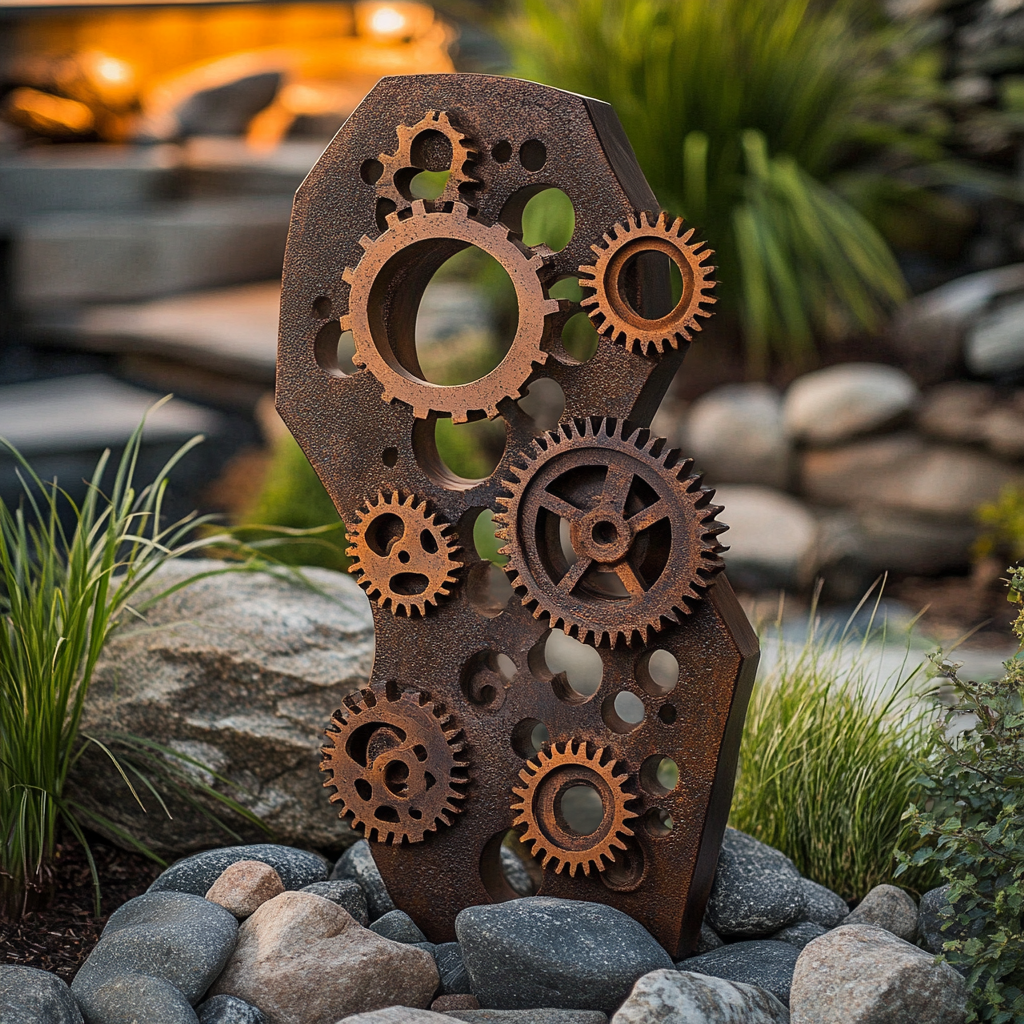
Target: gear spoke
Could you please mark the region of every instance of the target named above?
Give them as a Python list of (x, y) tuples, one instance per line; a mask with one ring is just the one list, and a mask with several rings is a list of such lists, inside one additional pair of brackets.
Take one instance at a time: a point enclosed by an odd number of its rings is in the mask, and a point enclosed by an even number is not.
[(649, 528), (664, 518), (668, 515), (667, 503), (660, 498), (653, 503), (626, 520), (636, 535)]
[(624, 513), (625, 507), (635, 476), (633, 470), (614, 462), (608, 469), (603, 490), (603, 504), (620, 513)]
[(578, 508), (567, 501), (548, 491), (545, 491), (540, 500), (541, 507), (550, 512), (563, 519), (572, 520), (579, 515), (580, 511)]
[(613, 570), (630, 594), (635, 597), (643, 596), (647, 590), (635, 569), (627, 558), (613, 567)]
[(557, 583), (558, 590), (566, 594), (571, 594), (583, 576), (592, 564), (593, 560), (588, 556), (580, 556)]

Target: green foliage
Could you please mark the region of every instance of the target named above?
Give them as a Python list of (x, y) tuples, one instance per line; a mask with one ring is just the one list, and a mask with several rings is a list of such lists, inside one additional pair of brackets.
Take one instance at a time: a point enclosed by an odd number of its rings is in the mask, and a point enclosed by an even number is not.
[(920, 758), (929, 745), (926, 710), (913, 685), (917, 669), (895, 679), (880, 680), (869, 645), (874, 640), (885, 644), (885, 630), (870, 630), (858, 641), (847, 631), (818, 635), (813, 624), (803, 645), (798, 650), (780, 641), (779, 661), (755, 689), (746, 720), (730, 823), (790, 856), (802, 873), (848, 898), (860, 898), (873, 886), (891, 880), (894, 848), (900, 830), (903, 811), (916, 793)]
[[(0, 837), (0, 915), (16, 918), (48, 894), (58, 829), (62, 825), (82, 843), (92, 864), (84, 828), (96, 826), (153, 855), (118, 826), (75, 801), (64, 791), (70, 769), (91, 744), (110, 757), (132, 795), (141, 804), (136, 785), (162, 803), (159, 788), (140, 770), (148, 760), (161, 782), (183, 787), (191, 759), (139, 738), (80, 735), (79, 728), (94, 669), (108, 636), (125, 617), (141, 614), (164, 594), (140, 591), (166, 561), (200, 549), (207, 541), (190, 538), (203, 521), (193, 517), (165, 526), (160, 519), (170, 470), (201, 438), (184, 445), (150, 484), (137, 492), (133, 477), (142, 437), (141, 425), (128, 443), (118, 464), (109, 496), (101, 490), (110, 452), (101, 457), (80, 508), (53, 483), (43, 482), (15, 449), (0, 439), (20, 465), (25, 497), (17, 509), (0, 502)], [(192, 787), (258, 825), (258, 819), (209, 785), (194, 783)], [(119, 748), (130, 755), (124, 762), (115, 754)], [(70, 534), (63, 522), (73, 522)]]
[(977, 559), (993, 557), (1016, 562), (1024, 559), (1024, 489), (1011, 485), (1003, 489), (998, 499), (981, 505), (977, 511), (976, 518), (980, 528), (974, 547), (974, 554)]
[(656, 194), (666, 207), (700, 225), (718, 255), (721, 298), (740, 315), (749, 343), (752, 370), (764, 371), (766, 346), (796, 366), (809, 361), (811, 338), (854, 328), (875, 329), (891, 303), (903, 295), (903, 280), (880, 235), (854, 208), (823, 184), (852, 151), (886, 151), (904, 159), (936, 159), (944, 123), (927, 112), (939, 64), (904, 31), (880, 30), (846, 3), (815, 5), (808, 0), (755, 3), (750, 0), (520, 0), (507, 34), (519, 74), (613, 102)]
[[(945, 714), (935, 727), (937, 750), (921, 780), (923, 799), (909, 806), (899, 870), (935, 865), (950, 885), (944, 957), (966, 971), (971, 997), (967, 1021), (1024, 1022), (1024, 737), (1024, 657), (1020, 652), (1005, 664), (1006, 673), (1001, 680), (982, 682), (961, 680), (957, 665), (936, 656), (934, 669), (954, 696)], [(1020, 603), (1024, 594), (1024, 568), (1011, 569), (1010, 600)], [(1024, 641), (1024, 610), (1013, 627), (1017, 637)]]

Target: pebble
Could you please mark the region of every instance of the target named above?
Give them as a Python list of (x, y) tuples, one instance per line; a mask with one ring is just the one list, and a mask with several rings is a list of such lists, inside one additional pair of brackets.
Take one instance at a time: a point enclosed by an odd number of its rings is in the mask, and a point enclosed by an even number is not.
[(788, 1006), (793, 973), (800, 952), (796, 947), (783, 941), (767, 940), (749, 940), (733, 943), (699, 956), (687, 960), (677, 965), (679, 969), (758, 987), (771, 993), (783, 1004)]
[(199, 1024), (270, 1024), (261, 1010), (232, 995), (217, 995), (201, 1004), (196, 1008)]
[(799, 921), (782, 929), (771, 936), (772, 940), (788, 943), (798, 949), (802, 949), (811, 941), (826, 933), (828, 929), (819, 924), (812, 921)]
[(0, 969), (0, 1024), (25, 1024), (36, 1021), (46, 1024), (83, 1024), (83, 1019), (78, 1006), (67, 985), (54, 974), (26, 966), (14, 965), (2, 965)]
[(985, 314), (967, 334), (964, 346), (964, 360), (971, 375), (998, 378), (1013, 374), (1024, 368), (1024, 299), (1018, 296)]
[(810, 943), (800, 954), (794, 974), (790, 1000), (793, 1024), (963, 1024), (967, 993), (963, 978), (950, 966), (878, 926), (852, 925), (835, 929)]
[(375, 920), (396, 908), (373, 859), (369, 843), (364, 839), (358, 841), (345, 852), (335, 865), (331, 875), (331, 880), (354, 880), (361, 886), (365, 893), (370, 919)]
[(872, 889), (851, 913), (842, 920), (842, 925), (876, 925), (909, 942), (914, 941), (917, 935), (918, 913), (917, 905), (912, 898), (903, 890), (891, 885), (879, 885)]
[(610, 1013), (625, 999), (636, 980), (650, 971), (673, 966), (668, 954), (641, 925), (620, 911), (602, 904), (545, 897), (529, 897), (502, 903), (465, 908), (457, 917), (455, 925), (472, 988), (483, 1007), (497, 1009), (528, 1009), (539, 1007), (599, 1010)]
[(918, 399), (918, 389), (913, 380), (902, 370), (881, 364), (861, 363), (845, 363), (807, 374), (795, 380), (786, 393), (783, 406), (783, 419), (789, 437), (813, 446), (833, 445), (893, 424), (912, 410)]
[(261, 904), (285, 891), (281, 877), (273, 867), (260, 861), (246, 860), (229, 865), (216, 880), (205, 895), (206, 899), (223, 907), (240, 920), (250, 916)]
[(389, 912), (378, 919), (369, 926), (372, 931), (395, 942), (413, 944), (427, 943), (426, 937), (409, 915), (399, 909)]
[(389, 1006), (389, 1007), (345, 1017), (343, 1022), (338, 1020), (337, 1024), (451, 1024), (452, 1018), (447, 1015), (434, 1012), (429, 1010), (400, 1006)]
[(945, 916), (949, 910), (950, 905), (949, 896), (950, 887), (948, 883), (924, 893), (920, 901), (918, 919), (918, 938), (922, 945), (931, 952), (938, 953), (942, 951), (945, 942), (964, 936), (965, 930), (954, 919), (944, 931), (942, 927), (949, 919)]
[(469, 976), (465, 966), (461, 947), (458, 941), (438, 944), (433, 951), (440, 978), (441, 991), (443, 995), (457, 995), (468, 994), (472, 992)]
[(751, 986), (686, 971), (658, 970), (639, 979), (628, 998), (612, 1018), (611, 1024), (789, 1024), (790, 1017), (785, 1007), (770, 993)]
[(392, 942), (357, 924), (340, 905), (307, 892), (286, 892), (265, 903), (240, 926), (236, 950), (211, 990), (211, 994), (231, 994), (260, 1007), (273, 1024), (314, 1024), (398, 1004), (414, 1007), (428, 1006), (438, 986), (438, 972), (432, 955), (411, 946)]
[(501, 867), (503, 876), (510, 887), (518, 896), (529, 896), (535, 893), (536, 887), (522, 859), (507, 844), (502, 844), (500, 851)]
[(994, 387), (974, 382), (956, 381), (941, 384), (927, 391), (917, 414), (917, 426), (929, 436), (942, 440), (965, 444), (982, 443), (986, 437), (986, 419), (997, 403), (998, 396)]
[(824, 886), (805, 878), (800, 881), (804, 897), (804, 910), (803, 919), (820, 925), (826, 930), (837, 926), (849, 915), (849, 908), (845, 900), (836, 893)]
[(479, 1009), (480, 1005), (476, 997), (470, 994), (439, 995), (431, 1004), (430, 1009), (440, 1013), (458, 1010)]
[(727, 828), (723, 841), (714, 883), (706, 911), (707, 923), (723, 938), (758, 938), (767, 936), (803, 917), (805, 901), (802, 879), (793, 862), (782, 853), (735, 829)]
[(353, 880), (331, 880), (319, 882), (303, 887), (300, 891), (312, 893), (333, 902), (347, 910), (360, 925), (365, 926), (369, 925), (369, 917), (366, 896), (361, 886)]
[(706, 922), (702, 922), (701, 929), (695, 953), (700, 954), (705, 953), (720, 947), (725, 944), (722, 939)]
[(78, 972), (71, 987), (88, 1024), (112, 1022), (127, 1014), (154, 1024), (195, 1020), (191, 1006), (197, 1003), (226, 964), (235, 947), (238, 930), (237, 921), (226, 909), (188, 892), (149, 892), (129, 901), (111, 915), (94, 950)]
[(608, 1016), (600, 1011), (540, 1008), (528, 1010), (502, 1010), (484, 1009), (457, 1011), (452, 1011), (448, 1014), (455, 1020), (480, 1024), (607, 1024)]
[(325, 862), (319, 855), (299, 849), (271, 844), (253, 844), (205, 851), (179, 860), (164, 871), (149, 887), (149, 892), (174, 891), (204, 896), (226, 868), (239, 861), (252, 860), (268, 864), (276, 870), (286, 890), (296, 890), (314, 882), (326, 880), (327, 874)]

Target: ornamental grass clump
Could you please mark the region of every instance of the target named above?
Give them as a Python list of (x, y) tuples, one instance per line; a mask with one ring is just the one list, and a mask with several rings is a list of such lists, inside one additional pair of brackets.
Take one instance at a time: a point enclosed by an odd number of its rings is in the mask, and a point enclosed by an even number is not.
[(730, 824), (789, 855), (803, 874), (849, 899), (862, 898), (872, 887), (891, 880), (895, 866), (893, 853), (905, 808), (919, 793), (920, 762), (931, 742), (929, 724), (931, 703), (923, 699), (917, 682), (921, 667), (910, 668), (908, 655), (896, 676), (883, 677), (882, 656), (887, 630), (870, 626), (860, 637), (849, 628), (819, 631), (813, 612), (807, 638), (799, 647), (783, 641), (780, 630), (778, 661), (756, 687), (748, 710)]
[[(198, 436), (180, 448), (150, 484), (136, 491), (134, 477), (144, 423), (133, 433), (118, 463), (109, 495), (102, 490), (110, 452), (101, 456), (80, 506), (53, 482), (44, 482), (10, 443), (0, 441), (18, 463), (24, 498), (12, 509), (0, 501), (0, 914), (12, 920), (44, 902), (53, 884), (55, 845), (63, 828), (82, 844), (92, 869), (98, 904), (98, 880), (84, 828), (96, 828), (160, 860), (111, 821), (67, 796), (66, 785), (71, 768), (91, 744), (104, 752), (119, 771), (130, 796), (142, 803), (140, 792), (163, 807), (159, 789), (139, 767), (148, 761), (161, 766), (161, 785), (179, 791), (183, 785), (259, 825), (258, 819), (229, 797), (197, 779), (199, 762), (142, 738), (79, 734), (79, 726), (95, 667), (108, 637), (120, 622), (199, 577), (193, 577), (159, 593), (154, 585), (142, 592), (160, 566), (210, 543), (210, 538), (192, 538), (205, 519), (193, 516), (165, 526), (161, 514), (170, 471), (202, 438)], [(123, 760), (114, 752), (119, 748), (127, 753)]]

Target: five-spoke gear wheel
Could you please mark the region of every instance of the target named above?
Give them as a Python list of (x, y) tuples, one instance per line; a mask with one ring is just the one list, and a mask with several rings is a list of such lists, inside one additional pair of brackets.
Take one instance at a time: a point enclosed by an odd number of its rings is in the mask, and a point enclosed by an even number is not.
[(360, 698), (351, 697), (333, 715), (325, 733), (329, 741), (322, 749), (321, 770), (329, 775), (323, 786), (336, 789), (329, 800), (341, 806), (340, 817), (348, 818), (353, 827), (362, 827), (367, 840), (418, 843), (441, 825), (450, 825), (460, 811), (468, 776), (468, 765), (459, 731), (451, 716), (432, 702), (428, 695), (414, 690), (398, 691), (392, 686), (378, 686), (362, 691)]
[[(710, 503), (714, 491), (701, 486), (701, 477), (691, 472), (693, 464), (643, 429), (625, 435), (622, 420), (573, 420), (532, 441), (526, 465), (511, 467), (516, 479), (502, 481), (509, 495), (496, 499), (503, 508), (493, 517), (508, 560), (505, 570), (524, 605), (533, 609), (534, 617), (549, 616), (551, 626), (596, 646), (645, 641), (668, 622), (680, 623), (723, 566), (718, 535), (727, 528), (714, 520), (721, 508)], [(564, 521), (572, 550), (564, 544)]]
[[(618, 765), (605, 748), (599, 748), (590, 756), (585, 742), (571, 742), (540, 751), (519, 773), (521, 781), (512, 788), (513, 827), (524, 829), (520, 838), (545, 869), (551, 864), (557, 874), (567, 870), (572, 878), (581, 867), (585, 875), (593, 868), (600, 873), (615, 860), (615, 851), (627, 849), (626, 839), (635, 833), (627, 823), (639, 815), (627, 806), (635, 798), (624, 787), (629, 775), (618, 772)], [(560, 803), (569, 789), (585, 785), (596, 791), (601, 799), (603, 814), (600, 824), (589, 834), (580, 834), (566, 820)]]

